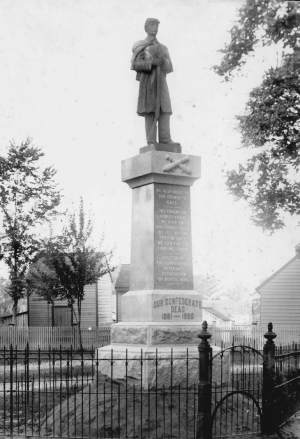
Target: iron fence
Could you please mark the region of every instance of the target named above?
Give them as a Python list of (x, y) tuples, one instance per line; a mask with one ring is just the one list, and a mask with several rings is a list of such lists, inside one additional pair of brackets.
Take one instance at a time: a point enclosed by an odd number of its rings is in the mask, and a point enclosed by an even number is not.
[(263, 362), (263, 357), (262, 353), (248, 346), (239, 345), (227, 348), (213, 356), (212, 371), (213, 382), (212, 389), (212, 432), (214, 438), (221, 438), (238, 436), (242, 434), (261, 432), (262, 398)]
[(296, 342), (290, 345), (277, 347), (275, 358), (275, 377), (274, 398), (276, 415), (279, 425), (282, 425), (290, 419), (294, 414), (300, 410), (300, 353), (299, 346)]
[(23, 350), (11, 347), (0, 350), (0, 435), (72, 438), (177, 438), (204, 439), (232, 437), (263, 431), (274, 432), (280, 423), (284, 422), (300, 408), (300, 352), (297, 345), (287, 348), (280, 347), (277, 351), (273, 340), (276, 336), (270, 323), (263, 353), (250, 346), (241, 345), (228, 347), (213, 354), (208, 340), (210, 336), (205, 321), (199, 336), (201, 341), (197, 349), (176, 351), (131, 349), (131, 355), (127, 350), (91, 349), (82, 350), (68, 349), (31, 349), (29, 345)]
[(43, 437), (100, 437), (140, 437), (196, 437), (198, 355), (192, 357), (188, 350), (181, 358), (174, 358), (172, 353), (168, 356), (161, 356), (156, 353), (146, 357), (142, 351), (132, 359), (127, 355), (122, 359), (111, 352), (105, 359), (97, 351), (51, 350), (45, 351), (17, 350), (12, 348), (0, 351), (0, 409), (3, 415), (0, 424), (0, 435), (36, 436)]

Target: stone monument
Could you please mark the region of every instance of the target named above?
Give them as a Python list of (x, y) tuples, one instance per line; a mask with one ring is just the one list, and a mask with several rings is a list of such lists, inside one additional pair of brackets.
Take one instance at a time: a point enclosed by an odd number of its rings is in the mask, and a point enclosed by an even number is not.
[[(196, 180), (200, 178), (200, 157), (182, 153), (180, 144), (173, 142), (170, 137), (169, 123), (171, 106), (165, 75), (173, 69), (168, 50), (157, 42), (156, 37), (159, 22), (155, 19), (146, 19), (145, 28), (149, 37), (133, 45), (132, 67), (139, 72), (140, 86), (138, 108), (139, 113), (142, 100), (145, 108), (150, 109), (149, 114), (144, 112), (148, 145), (141, 148), (139, 154), (122, 162), (122, 181), (128, 184), (132, 191), (132, 223), (130, 291), (122, 296), (122, 322), (112, 325), (111, 336), (111, 345), (97, 350), (101, 358), (109, 358), (113, 349), (114, 357), (125, 358), (125, 352), (131, 358), (141, 356), (141, 348), (144, 355), (169, 355), (172, 347), (174, 356), (186, 355), (187, 346), (190, 353), (196, 353), (199, 342), (198, 335), (201, 329), (202, 317), (202, 302), (200, 293), (194, 290), (193, 281), (191, 222), (190, 188)], [(160, 142), (156, 143), (156, 126), (157, 122)], [(113, 375), (121, 377), (124, 372), (116, 370)], [(161, 116), (165, 110), (170, 110), (169, 114)], [(160, 133), (167, 133), (167, 137), (162, 138)], [(153, 94), (156, 101), (153, 107)], [(144, 377), (147, 383), (147, 372)]]

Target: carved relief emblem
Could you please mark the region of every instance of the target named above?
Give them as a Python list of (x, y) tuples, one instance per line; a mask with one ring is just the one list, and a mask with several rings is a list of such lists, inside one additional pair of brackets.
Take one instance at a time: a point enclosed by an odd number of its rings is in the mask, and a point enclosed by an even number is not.
[(175, 161), (174, 160), (173, 158), (168, 155), (165, 156), (166, 160), (167, 160), (171, 163), (169, 164), (164, 166), (163, 169), (164, 172), (174, 172), (177, 167), (178, 167), (181, 169), (182, 173), (191, 174), (191, 169), (183, 164), (189, 161), (189, 157), (185, 157), (179, 160)]

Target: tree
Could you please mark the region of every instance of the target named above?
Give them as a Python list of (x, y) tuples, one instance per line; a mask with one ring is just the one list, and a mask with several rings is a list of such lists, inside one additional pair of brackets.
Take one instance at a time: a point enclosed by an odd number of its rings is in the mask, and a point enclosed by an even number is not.
[(56, 188), (54, 178), (56, 171), (51, 167), (40, 169), (38, 161), (45, 155), (40, 149), (30, 145), (32, 140), (28, 139), (19, 145), (11, 143), (8, 149), (7, 157), (0, 157), (0, 208), (3, 214), (3, 224), (4, 234), (1, 241), (1, 255), (9, 270), (10, 283), (7, 290), (13, 302), (13, 318), (16, 323), (16, 317), (18, 301), (25, 296), (26, 289), (26, 273), (40, 248), (40, 244), (36, 230), (37, 226), (48, 221), (57, 213), (56, 208), (60, 202), (60, 193)]
[(271, 232), (284, 227), (286, 214), (300, 215), (300, 183), (297, 175), (300, 164), (300, 87), (299, 83), (300, 65), (300, 2), (272, 0), (248, 0), (246, 5), (241, 8), (238, 21), (231, 30), (231, 42), (221, 51), (225, 54), (220, 65), (214, 67), (215, 71), (230, 81), (236, 71), (240, 71), (250, 55), (255, 54), (255, 50), (260, 46), (274, 45), (274, 49), (281, 52), (281, 60), (276, 67), (270, 68), (265, 74), (262, 84), (251, 92), (246, 107), (245, 114), (238, 117), (243, 147), (253, 148), (253, 155), (245, 164), (241, 164), (238, 171), (232, 170), (227, 173), (227, 186), (236, 199), (245, 199), (252, 208), (254, 223)]
[(5, 316), (11, 314), (12, 305), (13, 305), (11, 297), (9, 297), (7, 293), (7, 289), (10, 282), (2, 278), (0, 278), (0, 317)]
[[(92, 244), (94, 223), (91, 213), (85, 214), (83, 199), (81, 198), (78, 213), (74, 212), (69, 213), (67, 223), (64, 227), (60, 236), (51, 239), (45, 244), (45, 248), (38, 258), (37, 262), (30, 271), (29, 279), (30, 289), (52, 303), (56, 300), (67, 300), (69, 306), (80, 328), (82, 300), (84, 300), (84, 286), (96, 283), (98, 279), (107, 273), (115, 269), (108, 265), (113, 252), (105, 252), (101, 251), (101, 242), (98, 249)], [(76, 302), (77, 308), (77, 315), (74, 306)]]
[(214, 298), (218, 297), (223, 294), (224, 289), (222, 286), (220, 281), (214, 276), (216, 275), (202, 274), (196, 274), (198, 275), (194, 275), (194, 289), (204, 295), (210, 298), (212, 297)]

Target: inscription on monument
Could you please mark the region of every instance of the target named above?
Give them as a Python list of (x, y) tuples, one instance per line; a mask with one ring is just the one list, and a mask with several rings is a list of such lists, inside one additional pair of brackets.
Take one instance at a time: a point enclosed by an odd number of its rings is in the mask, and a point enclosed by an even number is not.
[(189, 297), (171, 296), (173, 297), (164, 297), (153, 301), (153, 307), (158, 318), (162, 320), (173, 321), (185, 321), (194, 320), (199, 321), (200, 313), (201, 308), (202, 310), (202, 302), (200, 298), (196, 299), (195, 300), (195, 296)]
[(154, 234), (155, 256), (155, 289), (188, 290), (193, 289), (192, 263), (191, 234), (190, 201), (190, 194), (189, 187), (160, 184), (155, 184), (155, 192), (154, 196), (155, 204), (155, 217)]

